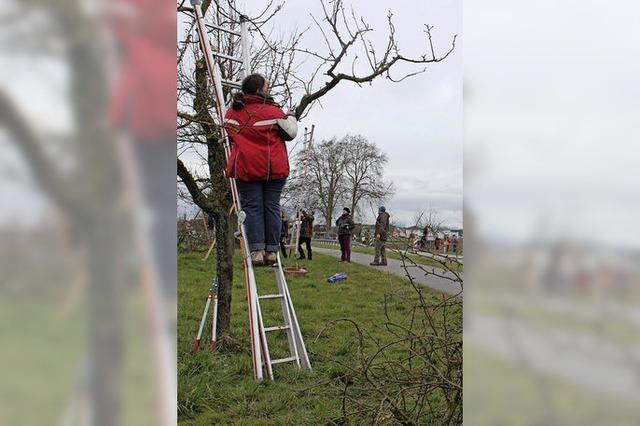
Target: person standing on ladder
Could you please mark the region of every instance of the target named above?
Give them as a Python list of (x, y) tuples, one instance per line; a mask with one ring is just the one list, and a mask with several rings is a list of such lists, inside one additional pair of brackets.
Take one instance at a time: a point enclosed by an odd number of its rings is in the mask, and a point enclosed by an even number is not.
[(294, 139), (297, 133), (297, 121), (293, 115), (286, 114), (268, 93), (268, 81), (261, 74), (251, 74), (242, 81), (242, 91), (235, 93), (232, 106), (227, 112), (225, 118), (225, 127), (233, 144), (226, 168), (226, 176), (235, 178), (243, 211), (246, 215), (245, 224), (252, 265), (274, 265), (277, 261), (277, 252), (280, 247), (281, 224), (280, 201), (281, 194), (290, 170), (287, 150), (285, 142)]
[(338, 235), (341, 252), (341, 261), (350, 262), (351, 250), (351, 235), (353, 230), (355, 226), (349, 208), (345, 207), (341, 216), (336, 220), (336, 224), (338, 228)]
[(301, 213), (301, 217), (300, 234), (298, 247), (299, 257), (301, 259), (305, 259), (305, 254), (301, 244), (306, 243), (307, 257), (310, 261), (312, 258), (311, 239), (313, 235), (313, 229), (314, 215), (302, 210)]
[(390, 216), (386, 211), (385, 206), (380, 206), (378, 215), (376, 220), (375, 231), (375, 254), (374, 261), (369, 265), (374, 266), (383, 266), (387, 265), (386, 252), (385, 244), (389, 233)]

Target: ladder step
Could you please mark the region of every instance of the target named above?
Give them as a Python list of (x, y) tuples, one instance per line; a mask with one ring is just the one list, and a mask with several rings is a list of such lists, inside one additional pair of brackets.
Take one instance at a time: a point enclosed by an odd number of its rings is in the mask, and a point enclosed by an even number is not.
[(224, 54), (217, 52), (212, 52), (213, 55), (221, 58), (226, 59), (233, 61), (235, 61), (241, 63), (243, 62), (242, 59)]
[(278, 326), (268, 327), (264, 328), (264, 331), (267, 332), (290, 329), (289, 328), (291, 327), (289, 325), (286, 325), (282, 326)]
[(217, 25), (211, 24), (205, 24), (206, 27), (214, 29), (221, 31), (241, 37), (241, 33), (236, 31), (225, 28)]
[(222, 79), (221, 82), (224, 85), (238, 89), (241, 89), (242, 87), (241, 83), (239, 82), (231, 81)]
[(268, 295), (258, 296), (258, 299), (271, 299), (282, 298), (285, 296), (282, 294), (266, 294)]
[(285, 358), (273, 360), (271, 362), (272, 365), (288, 362), (296, 361), (297, 358), (295, 357), (287, 357), (289, 358)]

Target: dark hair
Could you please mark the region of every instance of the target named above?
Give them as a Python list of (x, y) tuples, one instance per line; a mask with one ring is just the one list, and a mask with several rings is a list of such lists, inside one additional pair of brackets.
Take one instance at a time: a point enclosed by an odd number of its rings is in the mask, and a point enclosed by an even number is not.
[(255, 95), (261, 90), (267, 80), (262, 75), (255, 73), (257, 74), (252, 74), (244, 78), (241, 85), (243, 91), (234, 93), (232, 107), (235, 111), (244, 108), (244, 103), (243, 101), (244, 95)]

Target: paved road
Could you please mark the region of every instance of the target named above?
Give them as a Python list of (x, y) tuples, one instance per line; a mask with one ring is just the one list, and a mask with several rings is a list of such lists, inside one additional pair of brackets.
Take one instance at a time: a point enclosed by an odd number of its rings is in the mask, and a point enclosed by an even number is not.
[[(409, 272), (416, 281), (431, 288), (451, 295), (458, 294), (462, 295), (460, 283), (443, 278), (431, 275), (425, 275), (424, 272), (416, 268), (409, 268)], [(387, 258), (388, 265), (383, 267), (375, 267), (375, 268), (403, 277), (407, 276), (400, 260)], [(373, 260), (373, 255), (354, 252), (352, 252), (351, 257), (352, 262), (368, 266)], [(316, 252), (340, 258), (340, 250), (323, 248), (314, 246), (313, 249)], [(439, 274), (452, 277), (454, 275), (441, 269), (434, 269)]]

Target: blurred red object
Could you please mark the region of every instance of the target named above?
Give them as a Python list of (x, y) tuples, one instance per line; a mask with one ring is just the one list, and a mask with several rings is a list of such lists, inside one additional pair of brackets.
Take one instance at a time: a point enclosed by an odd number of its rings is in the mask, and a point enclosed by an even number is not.
[(176, 131), (176, 24), (176, 14), (174, 10), (162, 6), (159, 0), (129, 0), (114, 5), (110, 14), (113, 32), (119, 43), (122, 54), (114, 91), (111, 98), (110, 113), (111, 124), (119, 128), (126, 128), (135, 139), (146, 142), (163, 141), (171, 141)]

